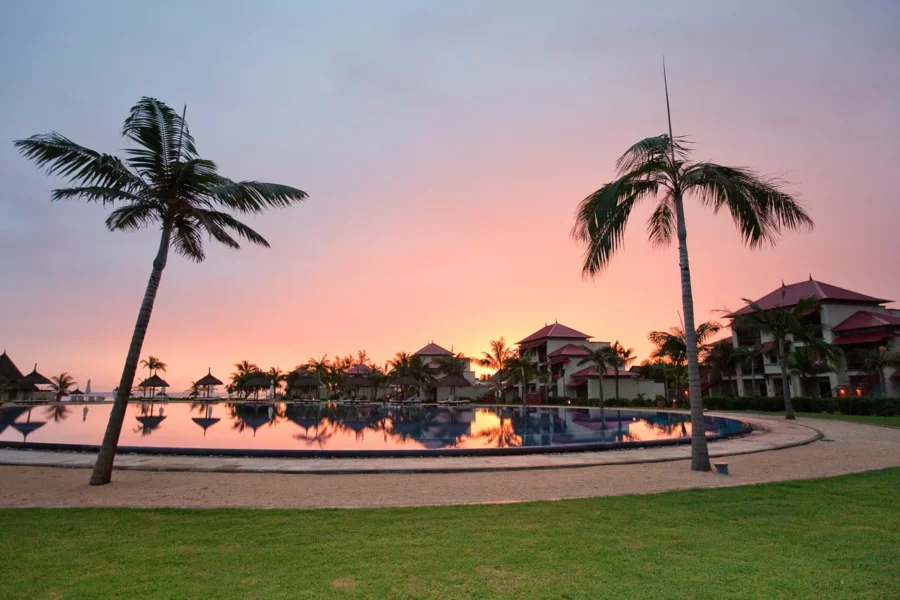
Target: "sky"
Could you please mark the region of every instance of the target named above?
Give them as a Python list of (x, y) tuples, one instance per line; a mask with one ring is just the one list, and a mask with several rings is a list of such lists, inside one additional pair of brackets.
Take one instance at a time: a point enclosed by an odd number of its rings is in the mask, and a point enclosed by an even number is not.
[(378, 363), (431, 342), (476, 356), (501, 336), (514, 343), (554, 319), (604, 341), (619, 340), (643, 358), (652, 350), (646, 333), (679, 324), (681, 301), (677, 248), (652, 249), (643, 225), (652, 204), (635, 209), (622, 250), (599, 278), (581, 277), (581, 250), (569, 235), (577, 202), (613, 178), (615, 159), (634, 142), (667, 129), (661, 62), (666, 55), (674, 132), (692, 139), (695, 157), (784, 177), (817, 223), (812, 234), (787, 233), (773, 249), (746, 250), (729, 218), (688, 202), (686, 216), (697, 322), (808, 276), (870, 295), (900, 300), (896, 143), (900, 136), (900, 4), (893, 1), (681, 2), (386, 1), (200, 1), (147, 3), (51, 0), (8, 5), (0, 27), (0, 271), (4, 290), (0, 322), (0, 344), (24, 371), (35, 363), (45, 376), (67, 371), (99, 392), (117, 385), (160, 232), (108, 233), (104, 207), (81, 202), (51, 203), (50, 192), (65, 182), (46, 175), (16, 153), (11, 141), (55, 130), (94, 150), (120, 154), (127, 145), (118, 133), (129, 107), (145, 95), (186, 110), (200, 152), (229, 177), (286, 183), (310, 193), (305, 204), (246, 220), (270, 241), (272, 248), (246, 247), (237, 252), (210, 244), (202, 265), (173, 256), (165, 270), (142, 354), (158, 356), (170, 366), (166, 377), (176, 391), (208, 371), (225, 380), (240, 359), (287, 370), (309, 358), (364, 350)]

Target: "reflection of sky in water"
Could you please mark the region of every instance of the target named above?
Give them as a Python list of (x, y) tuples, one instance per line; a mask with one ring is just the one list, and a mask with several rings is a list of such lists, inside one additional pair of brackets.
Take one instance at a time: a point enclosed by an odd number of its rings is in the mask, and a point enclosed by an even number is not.
[[(122, 446), (186, 448), (285, 450), (400, 450), (564, 445), (605, 442), (637, 442), (691, 437), (689, 415), (667, 413), (588, 408), (453, 407), (425, 406), (406, 407), (257, 404), (149, 403), (129, 404), (120, 440)], [(100, 445), (111, 408), (110, 404), (65, 404), (0, 410), (0, 441), (86, 445)], [(708, 417), (708, 434), (737, 431), (742, 426), (738, 421)]]

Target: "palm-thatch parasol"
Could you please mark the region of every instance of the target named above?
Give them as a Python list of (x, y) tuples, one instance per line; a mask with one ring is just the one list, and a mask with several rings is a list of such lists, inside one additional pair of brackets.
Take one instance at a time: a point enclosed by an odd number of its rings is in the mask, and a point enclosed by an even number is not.
[(68, 393), (73, 397), (78, 396), (83, 396), (84, 394), (85, 393), (78, 388), (77, 387), (74, 391)]
[(401, 386), (415, 386), (419, 385), (419, 380), (415, 377), (411, 375), (401, 375), (392, 380), (391, 379), (391, 384)]
[(205, 438), (207, 429), (221, 420), (220, 418), (206, 417), (196, 417), (191, 419), (203, 429), (203, 434)]
[(465, 387), (473, 385), (462, 374), (450, 374), (437, 380), (437, 385), (439, 386), (455, 388), (458, 387)]
[(138, 384), (138, 387), (145, 391), (150, 388), (151, 392), (151, 397), (154, 393), (156, 388), (164, 388), (170, 386), (167, 382), (159, 377), (159, 376), (155, 374)]
[(35, 363), (33, 371), (19, 380), (17, 384), (23, 391), (29, 391), (32, 395), (38, 385), (50, 385), (52, 382), (41, 374), (37, 372)]
[(150, 435), (154, 430), (158, 428), (167, 417), (162, 415), (156, 416), (149, 415), (147, 416), (137, 416), (136, 419), (141, 425), (140, 432), (142, 436)]
[(206, 397), (208, 398), (210, 395), (212, 387), (220, 385), (223, 385), (223, 382), (214, 376), (211, 375), (211, 368), (208, 368), (208, 374), (195, 382), (195, 387), (206, 387)]

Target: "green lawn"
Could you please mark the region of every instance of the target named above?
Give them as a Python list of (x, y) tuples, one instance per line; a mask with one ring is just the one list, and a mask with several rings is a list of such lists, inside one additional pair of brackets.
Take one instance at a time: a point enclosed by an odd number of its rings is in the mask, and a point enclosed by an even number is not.
[[(875, 424), (887, 426), (900, 427), (900, 415), (896, 416), (847, 415), (839, 413), (825, 413), (795, 412), (796, 417), (803, 417), (846, 421)], [(708, 411), (711, 412), (738, 412), (750, 414), (754, 414), (778, 416), (784, 416), (783, 411), (782, 413), (767, 411)]]
[(532, 504), (410, 509), (293, 511), (76, 509), (0, 511), (0, 596), (4, 600), (52, 598), (413, 598), (734, 598), (900, 598), (900, 509), (897, 505), (900, 468), (837, 478), (724, 489)]

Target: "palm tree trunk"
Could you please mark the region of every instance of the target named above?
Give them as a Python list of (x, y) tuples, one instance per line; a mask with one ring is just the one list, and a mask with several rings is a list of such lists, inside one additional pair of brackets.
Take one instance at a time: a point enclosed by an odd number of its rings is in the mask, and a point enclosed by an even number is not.
[(620, 397), (619, 386), (619, 375), (618, 366), (617, 364), (614, 368), (616, 369), (615, 374), (615, 400), (618, 401)]
[(883, 366), (879, 366), (877, 370), (878, 370), (880, 382), (881, 390), (881, 396), (886, 397), (888, 392), (887, 391), (887, 382)]
[(755, 396), (756, 394), (755, 389), (756, 391), (755, 382), (755, 357), (751, 355), (751, 392), (750, 396)]
[(98, 456), (90, 481), (90, 485), (104, 485), (110, 483), (115, 454), (140, 356), (162, 273), (167, 263), (171, 232), (171, 226), (166, 222), (162, 229), (160, 244), (137, 319), (118, 389)]
[(598, 367), (599, 392), (600, 407), (602, 408), (604, 406), (605, 396), (604, 398), (603, 379), (603, 371), (604, 367)]
[(781, 359), (781, 374), (785, 407), (785, 419), (795, 419), (789, 387), (788, 366), (788, 359), (787, 354), (785, 351), (785, 341), (783, 336), (779, 338), (779, 351)]
[(706, 436), (706, 428), (703, 410), (697, 343), (687, 242), (687, 234), (683, 202), (680, 192), (676, 192), (675, 197), (681, 278), (685, 336), (688, 367), (688, 377), (692, 430), (692, 460), (691, 469), (697, 471), (710, 471), (711, 467)]

